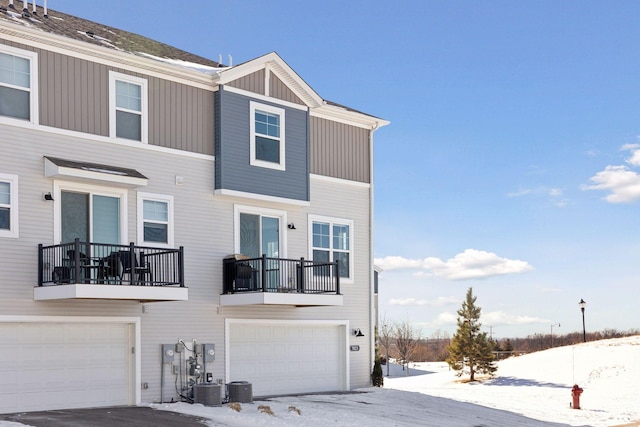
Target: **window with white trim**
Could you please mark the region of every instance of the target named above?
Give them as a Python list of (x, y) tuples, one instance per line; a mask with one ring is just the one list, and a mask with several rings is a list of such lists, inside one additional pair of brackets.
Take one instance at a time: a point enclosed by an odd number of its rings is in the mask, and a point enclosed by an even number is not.
[(344, 279), (353, 279), (353, 221), (333, 218), (310, 216), (310, 242), (311, 246), (310, 255), (315, 262), (338, 262), (339, 267), (340, 277)]
[(154, 246), (169, 247), (173, 247), (174, 243), (173, 199), (173, 196), (164, 195), (138, 192), (138, 243)]
[(14, 175), (0, 174), (0, 237), (18, 238), (18, 177)]
[(36, 77), (37, 63), (37, 53), (14, 48), (9, 46), (0, 45), (0, 116), (37, 123), (37, 81)]
[(285, 109), (250, 101), (250, 130), (251, 134), (250, 149), (250, 164), (256, 166), (281, 170), (285, 170)]
[(148, 126), (148, 117), (147, 80), (140, 78), (112, 71), (109, 72), (110, 107), (110, 137), (139, 141), (145, 143), (147, 142)]

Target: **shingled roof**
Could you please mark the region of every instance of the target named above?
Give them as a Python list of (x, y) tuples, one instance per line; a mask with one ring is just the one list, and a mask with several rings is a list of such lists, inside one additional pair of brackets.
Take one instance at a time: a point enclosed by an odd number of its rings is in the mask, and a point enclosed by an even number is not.
[(213, 67), (222, 67), (219, 63), (143, 36), (49, 9), (45, 17), (43, 6), (37, 6), (34, 13), (32, 2), (29, 2), (27, 10), (23, 10), (23, 2), (19, 0), (13, 1), (13, 6), (9, 0), (0, 0), (0, 22), (4, 21), (19, 24), (46, 32), (133, 54), (143, 53), (157, 57), (178, 60)]

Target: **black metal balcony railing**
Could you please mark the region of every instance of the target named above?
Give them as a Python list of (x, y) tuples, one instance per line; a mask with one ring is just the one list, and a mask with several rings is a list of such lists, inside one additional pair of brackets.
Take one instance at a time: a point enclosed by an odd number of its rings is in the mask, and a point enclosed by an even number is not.
[(223, 259), (223, 294), (230, 294), (248, 292), (288, 292), (308, 294), (329, 294), (340, 295), (340, 286), (339, 267), (337, 262), (331, 263), (320, 263), (302, 258), (298, 259), (269, 258), (264, 255), (258, 258), (239, 259), (234, 257)]
[(80, 242), (77, 238), (74, 242), (48, 246), (39, 245), (38, 286), (49, 285), (78, 284), (135, 285), (168, 286), (175, 286), (184, 287), (184, 248), (174, 249), (135, 246), (133, 242), (128, 245), (120, 245), (85, 242)]

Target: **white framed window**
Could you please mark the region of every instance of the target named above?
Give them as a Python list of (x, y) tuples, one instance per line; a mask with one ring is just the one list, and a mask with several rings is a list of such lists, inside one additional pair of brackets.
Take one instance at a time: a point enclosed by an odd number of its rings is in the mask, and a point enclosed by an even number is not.
[(281, 170), (285, 170), (285, 109), (250, 101), (250, 164), (256, 166)]
[(19, 238), (18, 225), (18, 177), (14, 175), (0, 174), (0, 237)]
[(354, 260), (353, 251), (353, 221), (351, 220), (311, 215), (309, 217), (309, 226), (310, 258), (317, 262), (338, 262), (339, 267), (340, 279), (353, 280), (353, 264)]
[(67, 243), (73, 242), (76, 237), (82, 242), (88, 242), (108, 244), (126, 244), (129, 240), (127, 236), (127, 222), (128, 190), (123, 188), (105, 187), (97, 185), (55, 180), (54, 185), (54, 242)]
[(234, 251), (252, 258), (257, 258), (263, 255), (272, 258), (286, 258), (286, 244), (285, 233), (282, 232), (283, 228), (283, 224), (286, 224), (286, 211), (282, 211), (270, 209), (238, 205), (234, 205)]
[(173, 196), (157, 194), (138, 192), (137, 197), (137, 238), (138, 244), (163, 247), (174, 247), (174, 200)]
[(7, 46), (0, 44), (0, 116), (15, 119), (28, 121), (34, 124), (38, 123), (38, 118), (37, 57), (37, 53)]
[(140, 78), (116, 72), (110, 70), (109, 75), (109, 114), (110, 136), (113, 138), (118, 138), (139, 141), (145, 143), (148, 141), (148, 87), (147, 80)]

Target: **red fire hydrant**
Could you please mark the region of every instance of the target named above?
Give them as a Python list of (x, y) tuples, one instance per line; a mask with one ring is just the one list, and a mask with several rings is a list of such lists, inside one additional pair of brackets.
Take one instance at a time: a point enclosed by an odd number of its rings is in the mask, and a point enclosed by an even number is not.
[(583, 390), (584, 389), (580, 388), (577, 384), (573, 386), (572, 391), (573, 404), (572, 405), (573, 409), (580, 409), (580, 395), (582, 394)]

